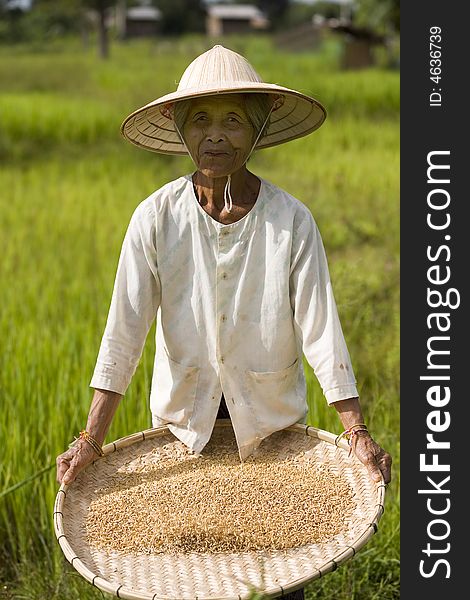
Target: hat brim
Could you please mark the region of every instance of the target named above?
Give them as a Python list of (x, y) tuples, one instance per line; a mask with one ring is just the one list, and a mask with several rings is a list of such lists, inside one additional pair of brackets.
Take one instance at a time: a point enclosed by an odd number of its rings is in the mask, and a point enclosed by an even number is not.
[(121, 133), (130, 142), (145, 149), (159, 153), (178, 155), (187, 155), (187, 151), (174, 126), (173, 120), (162, 114), (161, 109), (166, 104), (203, 97), (243, 93), (260, 93), (284, 96), (284, 101), (281, 106), (271, 113), (270, 123), (265, 133), (258, 142), (256, 149), (272, 147), (307, 135), (319, 128), (323, 123), (327, 114), (322, 104), (314, 98), (297, 91), (274, 84), (264, 83), (244, 83), (238, 87), (232, 83), (225, 88), (209, 89), (187, 89), (183, 91), (170, 93), (138, 109), (129, 115), (123, 122), (121, 126)]

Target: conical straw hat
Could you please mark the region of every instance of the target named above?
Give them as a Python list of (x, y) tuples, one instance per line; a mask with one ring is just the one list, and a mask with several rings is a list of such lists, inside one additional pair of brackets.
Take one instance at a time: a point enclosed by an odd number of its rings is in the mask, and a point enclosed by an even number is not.
[(136, 110), (125, 119), (121, 127), (121, 132), (126, 139), (136, 145), (158, 153), (185, 155), (187, 151), (174, 125), (168, 106), (175, 102), (194, 98), (233, 93), (264, 93), (272, 95), (277, 107), (273, 111), (266, 131), (257, 144), (256, 148), (267, 148), (307, 135), (320, 127), (326, 118), (326, 110), (317, 100), (300, 92), (274, 84), (264, 82), (244, 57), (220, 45), (216, 46), (197, 57), (186, 69), (179, 83), (177, 91), (163, 96)]

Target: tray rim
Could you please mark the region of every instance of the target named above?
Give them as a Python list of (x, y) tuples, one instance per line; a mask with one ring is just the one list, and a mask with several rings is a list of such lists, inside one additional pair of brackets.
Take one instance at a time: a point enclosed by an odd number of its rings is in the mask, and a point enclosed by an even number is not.
[[(128, 600), (188, 600), (188, 597), (180, 598), (169, 597), (163, 595), (139, 592), (122, 584), (113, 583), (90, 570), (75, 552), (70, 544), (64, 531), (62, 510), (68, 489), (73, 483), (67, 485), (62, 483), (56, 495), (53, 511), (53, 518), (54, 530), (57, 541), (66, 559), (79, 574), (95, 587), (114, 596)], [(335, 570), (358, 552), (378, 530), (378, 524), (384, 512), (384, 508), (386, 485), (383, 478), (376, 486), (378, 501), (373, 519), (351, 545), (347, 545), (341, 551), (319, 568), (315, 569), (315, 573), (294, 581), (287, 587), (280, 586), (272, 588), (263, 592), (266, 597), (274, 598), (294, 591), (315, 580)], [(96, 459), (92, 464), (122, 448), (127, 447), (135, 443), (166, 435), (171, 432), (166, 424), (155, 428), (151, 428), (122, 437), (103, 446), (103, 456)], [(337, 436), (331, 432), (307, 425), (296, 423), (284, 429), (284, 431), (292, 431), (316, 438), (322, 441), (335, 445)], [(215, 427), (231, 426), (230, 419), (220, 419), (216, 422)], [(342, 439), (336, 446), (344, 451), (350, 451), (346, 440)], [(225, 596), (223, 600), (246, 600), (239, 595), (231, 597)], [(203, 600), (201, 597), (194, 600)]]

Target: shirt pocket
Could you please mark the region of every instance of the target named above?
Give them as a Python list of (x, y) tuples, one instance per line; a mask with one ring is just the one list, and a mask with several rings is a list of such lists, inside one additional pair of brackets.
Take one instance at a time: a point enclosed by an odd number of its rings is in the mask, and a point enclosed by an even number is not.
[(183, 425), (187, 423), (190, 417), (193, 413), (200, 371), (199, 367), (182, 365), (173, 359), (166, 350), (165, 357), (158, 363), (155, 375), (155, 380), (156, 400), (153, 412), (155, 416), (166, 421)]
[(263, 429), (278, 428), (283, 428), (303, 418), (306, 412), (306, 403), (299, 376), (299, 359), (297, 358), (291, 365), (279, 371), (263, 372), (248, 370), (246, 372), (248, 390), (251, 397), (251, 403), (259, 424)]

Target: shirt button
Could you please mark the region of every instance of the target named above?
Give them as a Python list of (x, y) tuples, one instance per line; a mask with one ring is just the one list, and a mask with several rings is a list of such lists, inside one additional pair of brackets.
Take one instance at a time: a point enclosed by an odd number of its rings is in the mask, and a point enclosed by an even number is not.
[(225, 322), (226, 320), (226, 315), (223, 314), (221, 317), (222, 322)]
[(223, 365), (224, 361), (224, 357), (222, 357), (224, 356), (220, 357), (220, 361)]
[(223, 273), (222, 274), (222, 279), (227, 279), (227, 273), (225, 272)]

